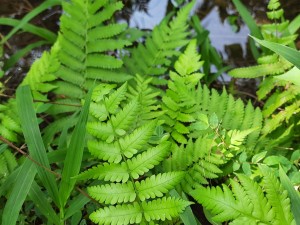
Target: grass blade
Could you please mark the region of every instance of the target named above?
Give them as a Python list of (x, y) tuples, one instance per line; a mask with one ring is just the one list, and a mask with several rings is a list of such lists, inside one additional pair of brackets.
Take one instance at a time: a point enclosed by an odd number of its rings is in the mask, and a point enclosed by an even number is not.
[[(240, 0), (233, 0), (233, 2), (236, 8), (243, 20), (249, 28), (251, 35), (261, 39), (263, 38), (260, 30), (255, 21), (252, 17), (250, 13), (246, 7), (244, 6)], [(255, 59), (257, 59), (259, 56), (260, 55), (256, 47), (255, 46), (254, 42), (250, 39), (250, 44), (252, 53)]]
[(90, 200), (89, 198), (81, 194), (80, 194), (71, 201), (70, 200), (69, 208), (66, 210), (65, 215), (65, 220), (72, 216), (76, 213), (81, 211), (85, 204), (87, 204)]
[[(56, 40), (57, 39), (57, 35), (51, 31), (47, 29), (40, 27), (27, 23), (23, 25), (22, 29), (23, 31), (31, 33), (40, 37), (46, 40), (50, 43), (54, 43)], [(20, 23), (20, 20), (15, 19), (11, 18), (0, 18), (0, 23), (1, 25), (5, 25), (15, 27)]]
[(29, 198), (33, 201), (35, 205), (40, 211), (47, 219), (48, 221), (58, 225), (60, 224), (60, 222), (59, 218), (56, 213), (51, 206), (51, 205), (48, 200), (44, 193), (41, 190), (38, 184), (34, 181), (33, 182), (31, 188), (28, 194)]
[(281, 166), (279, 168), (279, 174), (281, 183), (286, 190), (288, 191), (289, 197), (291, 201), (291, 208), (296, 224), (300, 224), (300, 213), (299, 215), (300, 209), (300, 198), (299, 194), (294, 188), (294, 187), (289, 179), (285, 173)]
[(86, 126), (91, 98), (92, 92), (92, 88), (87, 95), (82, 111), (79, 117), (78, 123), (77, 123), (73, 132), (64, 163), (64, 167), (62, 173), (61, 185), (59, 191), (60, 199), (60, 203), (62, 208), (64, 207), (75, 185), (76, 179), (71, 179), (79, 173), (85, 144)]
[(48, 191), (54, 202), (59, 205), (58, 190), (54, 175), (51, 171), (48, 158), (47, 157), (46, 150), (42, 140), (36, 116), (34, 109), (33, 100), (31, 95), (29, 86), (22, 86), (17, 89), (16, 95), (17, 107), (18, 113), (22, 127), (22, 129), (31, 157), (41, 165), (36, 165), (37, 172), (41, 180), (45, 187)]
[(264, 40), (261, 40), (251, 36), (255, 41), (267, 48), (268, 48), (273, 51), (279, 55), (283, 57), (294, 65), (299, 69), (300, 69), (300, 60), (299, 62), (300, 56), (300, 52), (295, 49), (285, 46), (281, 44), (276, 43)]
[(12, 189), (12, 191), (4, 208), (2, 218), (2, 225), (12, 225), (16, 224), (19, 214), (21, 208), (31, 187), (33, 181), (36, 174), (36, 168), (33, 162), (28, 159), (26, 159), (24, 163), (21, 166), (18, 174), (17, 175), (16, 180)]
[(3, 70), (5, 70), (5, 71), (14, 66), (19, 60), (21, 58), (24, 56), (33, 49), (48, 43), (47, 41), (38, 41), (28, 45), (22, 49), (17, 51), (15, 54), (14, 54), (4, 63)]
[(20, 22), (20, 23), (11, 30), (2, 40), (0, 44), (2, 44), (4, 43), (12, 37), (17, 31), (21, 29), (33, 18), (45, 10), (53, 6), (62, 4), (60, 0), (46, 0), (41, 4), (28, 13)]

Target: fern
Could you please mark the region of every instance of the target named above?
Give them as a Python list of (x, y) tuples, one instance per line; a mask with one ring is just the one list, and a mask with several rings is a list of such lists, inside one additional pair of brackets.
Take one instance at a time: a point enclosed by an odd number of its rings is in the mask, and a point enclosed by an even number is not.
[[(271, 41), (285, 45), (292, 45), (298, 36), (294, 34), (289, 34), (288, 29), (289, 21), (284, 18), (283, 14), (284, 12), (279, 1), (280, 0), (271, 0), (268, 5), (268, 9), (267, 16), (272, 22), (268, 24), (261, 25), (261, 29), (262, 35), (265, 40)], [(266, 51), (266, 55), (262, 56), (257, 60), (260, 65), (243, 68), (239, 68), (231, 70), (228, 74), (233, 77), (242, 78), (253, 78), (265, 76), (270, 75), (278, 75), (282, 74), (291, 69), (293, 65), (282, 57), (276, 54), (271, 54)]]
[(1, 147), (0, 156), (0, 184), (2, 184), (10, 173), (16, 168), (18, 164), (15, 157), (6, 147), (2, 145)]
[[(300, 104), (298, 87), (289, 82), (284, 79), (285, 76), (293, 76), (297, 77), (300, 73), (298, 69), (292, 64), (276, 54), (272, 54), (268, 53), (264, 56), (260, 57), (258, 60), (259, 65), (246, 68), (240, 68), (230, 71), (229, 74), (234, 77), (249, 78), (267, 76), (260, 84), (257, 93), (259, 100), (266, 100), (263, 109), (263, 115), (266, 120), (262, 133), (266, 136), (268, 135), (276, 139), (279, 139), (278, 135), (273, 133), (281, 129), (286, 130), (286, 127), (293, 128), (294, 126), (293, 118), (297, 118), (299, 111), (298, 109)], [(289, 20), (285, 20), (283, 13), (284, 12), (279, 1), (277, 0), (271, 0), (268, 5), (267, 17), (270, 19), (271, 23), (262, 25), (261, 28), (262, 34), (265, 40), (271, 41), (285, 45), (293, 45), (298, 35), (288, 33)]]
[(203, 116), (207, 118), (215, 114), (220, 122), (222, 128), (226, 130), (241, 130), (239, 131), (252, 130), (245, 140), (245, 144), (247, 148), (254, 150), (258, 141), (262, 126), (262, 115), (259, 109), (255, 109), (250, 102), (245, 106), (240, 99), (236, 100), (224, 90), (221, 95), (214, 89), (209, 90), (207, 86), (198, 84), (203, 75), (199, 71), (202, 65), (202, 61), (199, 61), (200, 57), (196, 51), (196, 42), (191, 41), (186, 50), (175, 63), (175, 69), (177, 72), (170, 71), (170, 79), (168, 82), (168, 88), (165, 95), (162, 98), (162, 108), (166, 113), (161, 117), (165, 122), (164, 127), (171, 135), (174, 140), (180, 144), (186, 144), (190, 138), (196, 138), (208, 132), (213, 132), (218, 127), (202, 132), (209, 127), (208, 122), (205, 129), (202, 128), (203, 120)]
[(21, 139), (22, 130), (20, 124), (17, 114), (16, 103), (13, 99), (10, 99), (7, 103), (3, 104), (0, 104), (0, 135), (2, 136), (8, 140), (14, 142), (19, 142)]
[(167, 16), (159, 25), (154, 28), (150, 36), (146, 39), (144, 44), (140, 43), (137, 47), (130, 51), (130, 56), (125, 57), (124, 60), (125, 67), (129, 73), (134, 74), (139, 74), (143, 76), (153, 76), (152, 83), (161, 85), (166, 84), (166, 80), (162, 78), (166, 73), (171, 63), (171, 58), (179, 55), (178, 49), (186, 45), (189, 41), (187, 37), (189, 33), (186, 30), (188, 26), (187, 21), (189, 13), (195, 1), (193, 1), (182, 8), (173, 19), (169, 23), (170, 16), (172, 15)]
[[(127, 82), (115, 91), (113, 85), (103, 84), (97, 87), (92, 97), (93, 101), (90, 112), (93, 117), (87, 126), (87, 130), (94, 138), (88, 141), (88, 148), (92, 155), (100, 159), (102, 163), (80, 174), (77, 179), (98, 179), (105, 182), (101, 185), (89, 187), (88, 191), (90, 195), (101, 203), (106, 205), (90, 215), (90, 219), (94, 222), (100, 224), (124, 224), (141, 223), (143, 224), (158, 220), (162, 221), (169, 220), (179, 215), (190, 203), (181, 199), (167, 197), (166, 194), (177, 185), (184, 176), (184, 172), (170, 172), (166, 173), (152, 174), (152, 168), (160, 164), (168, 155), (170, 151), (170, 142), (167, 141), (168, 136), (163, 136), (159, 141), (150, 141), (157, 126), (157, 120), (152, 118), (155, 113), (151, 113), (150, 117), (146, 116), (149, 112), (142, 110), (143, 105), (138, 103), (143, 99), (148, 99), (153, 93), (141, 93), (141, 91), (148, 88), (139, 76), (136, 80), (140, 83), (137, 88), (138, 92), (133, 92), (136, 97), (127, 97)], [(150, 106), (154, 103), (150, 101), (146, 106)], [(143, 116), (138, 116), (140, 111)]]
[(198, 104), (196, 100), (196, 94), (195, 90), (203, 74), (198, 72), (202, 66), (203, 62), (199, 61), (200, 57), (196, 51), (196, 40), (192, 40), (185, 51), (178, 59), (175, 64), (175, 69), (177, 73), (170, 71), (170, 78), (171, 78), (168, 82), (168, 88), (165, 95), (162, 98), (163, 106), (163, 110), (167, 112), (163, 117), (167, 125), (166, 129), (177, 142), (182, 143), (186, 143), (188, 139), (184, 136), (190, 132), (184, 123), (190, 123), (195, 121), (195, 114), (199, 109)]
[(214, 187), (210, 188), (200, 187), (196, 190), (192, 191), (191, 194), (195, 199), (211, 212), (213, 216), (212, 219), (217, 222), (231, 221), (230, 224), (240, 224), (244, 223), (251, 224), (275, 224), (279, 225), (284, 224), (296, 224), (293, 218), (293, 216), (290, 210), (290, 201), (288, 197), (287, 192), (282, 186), (270, 169), (264, 175), (262, 184), (257, 183), (245, 175), (241, 174), (237, 175), (239, 182), (233, 179), (230, 180), (231, 191), (228, 185), (223, 184), (223, 190), (219, 187)]

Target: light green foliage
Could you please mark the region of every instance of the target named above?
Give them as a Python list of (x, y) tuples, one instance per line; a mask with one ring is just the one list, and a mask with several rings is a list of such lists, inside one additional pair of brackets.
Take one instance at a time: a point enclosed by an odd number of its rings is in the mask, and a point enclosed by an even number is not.
[[(262, 131), (263, 135), (269, 135), (273, 132), (273, 138), (279, 138), (278, 134), (274, 135), (274, 131), (283, 133), (287, 127), (294, 129), (294, 121), (299, 119), (299, 86), (297, 85), (297, 81), (300, 74), (299, 70), (291, 63), (282, 57), (275, 53), (265, 52), (265, 55), (261, 56), (257, 61), (259, 65), (245, 68), (240, 68), (230, 71), (229, 74), (234, 77), (247, 78), (252, 78), (264, 76), (267, 76), (260, 84), (257, 92), (259, 100), (264, 100), (266, 101), (263, 108), (263, 115), (266, 119), (266, 123)], [(271, 22), (270, 24), (263, 24), (261, 27), (261, 31), (264, 39), (268, 41), (275, 42), (284, 45), (295, 46), (293, 45), (298, 35), (289, 33), (289, 21), (285, 19), (283, 14), (284, 12), (279, 1), (277, 0), (271, 0), (268, 5), (268, 10), (267, 15)]]
[(56, 80), (57, 78), (55, 74), (59, 68), (60, 65), (58, 61), (57, 55), (59, 51), (59, 46), (57, 42), (51, 49), (51, 52), (44, 52), (41, 58), (35, 61), (32, 65), (30, 69), (22, 83), (22, 85), (29, 85), (31, 89), (35, 99), (40, 100), (47, 100), (47, 93), (51, 91), (57, 87), (50, 83), (52, 81)]
[(237, 174), (238, 181), (234, 179), (230, 179), (230, 186), (224, 184), (222, 185), (223, 189), (219, 186), (210, 188), (200, 187), (196, 190), (191, 192), (192, 196), (207, 209), (211, 212), (213, 216), (212, 219), (217, 222), (232, 221), (228, 224), (242, 224), (244, 223), (254, 225), (258, 224), (275, 225), (287, 224), (294, 225), (296, 224), (293, 218), (293, 216), (290, 210), (290, 202), (287, 193), (269, 168), (264, 174), (262, 183), (255, 182), (245, 175), (241, 174)]
[[(190, 137), (196, 138), (206, 132), (211, 132), (217, 129), (220, 121), (221, 127), (227, 130), (238, 130), (242, 131), (252, 129), (251, 134), (246, 138), (245, 143), (247, 148), (254, 149), (259, 137), (262, 126), (262, 116), (260, 110), (254, 108), (250, 102), (245, 107), (243, 103), (240, 99), (234, 100), (233, 96), (229, 95), (225, 90), (220, 94), (214, 89), (209, 90), (207, 86), (198, 85), (202, 75), (199, 71), (202, 65), (200, 58), (196, 51), (196, 43), (191, 41), (186, 50), (175, 63), (175, 69), (177, 73), (171, 71), (166, 93), (162, 98), (162, 109), (166, 112), (162, 117), (165, 123), (165, 128), (171, 135), (174, 140), (179, 143), (185, 144)], [(203, 117), (206, 117), (206, 125), (204, 124)], [(211, 120), (209, 125), (208, 116)], [(210, 126), (211, 129), (207, 130)]]
[[(16, 168), (18, 164), (15, 157), (11, 151), (5, 147), (3, 146), (1, 146), (1, 150), (4, 150), (0, 152), (0, 184), (4, 182), (8, 175)], [(2, 148), (3, 147), (5, 148)]]
[(167, 113), (162, 117), (167, 125), (166, 129), (177, 142), (182, 143), (187, 143), (186, 138), (184, 135), (190, 132), (189, 128), (183, 123), (190, 123), (195, 121), (195, 115), (197, 111), (199, 111), (198, 103), (196, 100), (196, 89), (203, 74), (199, 73), (199, 71), (203, 63), (204, 62), (199, 61), (200, 57), (196, 51), (196, 41), (194, 40), (190, 42), (190, 43), (184, 53), (180, 55), (179, 59), (175, 62), (175, 68), (176, 72), (170, 71), (170, 79), (168, 82), (168, 89), (162, 99), (163, 105), (163, 109)]
[[(288, 29), (289, 21), (284, 19), (283, 13), (284, 13), (278, 0), (271, 0), (268, 5), (268, 9), (267, 16), (271, 21), (271, 23), (261, 25), (261, 31), (262, 35), (265, 40), (271, 41), (285, 45), (292, 45), (297, 38), (297, 34), (289, 34)], [(257, 60), (259, 65), (250, 67), (233, 69), (229, 73), (230, 76), (240, 78), (253, 78), (265, 76), (270, 75), (278, 75), (282, 74), (291, 69), (293, 65), (282, 57), (276, 54), (272, 54), (269, 52), (264, 52), (266, 53)]]
[(20, 140), (22, 130), (21, 129), (19, 120), (17, 116), (16, 107), (16, 102), (12, 99), (10, 99), (7, 103), (3, 104), (0, 104), (0, 135), (7, 139), (8, 140), (14, 142), (19, 142)]
[(165, 75), (172, 62), (170, 58), (180, 55), (178, 49), (186, 45), (189, 41), (187, 38), (189, 32), (186, 31), (188, 27), (187, 18), (188, 20), (189, 12), (196, 1), (193, 1), (182, 8), (179, 11), (175, 17), (170, 21), (170, 15), (165, 18), (159, 25), (154, 28), (150, 36), (146, 38), (145, 44), (139, 43), (138, 47), (130, 51), (130, 56), (124, 58), (125, 68), (132, 74), (139, 74), (142, 76), (154, 76), (152, 82), (154, 84), (166, 84), (166, 80), (165, 80), (163, 75)]
[[(115, 90), (113, 85), (109, 85), (103, 84), (97, 87), (92, 97), (93, 101), (91, 105), (91, 114), (94, 118), (87, 124), (87, 130), (94, 138), (88, 141), (88, 148), (92, 155), (98, 158), (103, 162), (98, 165), (93, 167), (77, 176), (78, 179), (98, 179), (104, 181), (102, 185), (88, 187), (88, 191), (90, 195), (105, 206), (90, 215), (90, 219), (94, 222), (100, 224), (116, 224), (145, 223), (157, 220), (163, 221), (171, 219), (178, 216), (190, 203), (182, 199), (167, 197), (166, 194), (178, 184), (184, 176), (184, 172), (171, 172), (155, 174), (151, 172), (153, 168), (161, 163), (169, 155), (171, 143), (168, 140), (168, 135), (163, 135), (156, 140), (151, 140), (157, 126), (157, 121), (154, 115), (160, 115), (155, 112), (160, 107), (155, 107), (155, 101), (149, 101), (154, 92), (142, 92), (145, 90), (151, 90), (147, 86), (148, 81), (144, 82), (141, 77), (136, 77), (137, 87), (135, 91), (132, 87), (130, 97), (127, 97), (127, 82)], [(142, 109), (149, 106), (150, 112)]]

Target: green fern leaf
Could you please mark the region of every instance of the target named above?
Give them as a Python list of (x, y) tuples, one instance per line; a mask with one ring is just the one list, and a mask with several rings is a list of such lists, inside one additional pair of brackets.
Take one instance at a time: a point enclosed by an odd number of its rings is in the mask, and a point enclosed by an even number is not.
[(266, 194), (267, 197), (274, 210), (275, 214), (275, 219), (274, 224), (295, 224), (295, 222), (292, 215), (290, 205), (290, 201), (288, 197), (288, 193), (282, 186), (279, 181), (276, 177), (271, 169), (270, 169), (266, 167), (260, 167), (264, 175), (263, 184)]
[(170, 150), (170, 144), (169, 142), (165, 142), (155, 147), (151, 148), (146, 151), (127, 161), (128, 166), (132, 177), (135, 179), (149, 171), (151, 169), (156, 165), (157, 165), (166, 157)]
[(113, 206), (102, 208), (94, 212), (90, 215), (90, 219), (95, 223), (99, 224), (110, 225), (124, 224), (124, 225), (136, 223), (140, 223), (142, 220), (142, 212), (140, 207), (136, 202), (131, 205), (132, 204), (126, 204)]
[(151, 201), (147, 202), (142, 202), (142, 206), (144, 211), (144, 214), (146, 221), (157, 220), (161, 220), (163, 221), (172, 219), (172, 217), (177, 217), (187, 206), (191, 204), (190, 202), (185, 201), (181, 199), (177, 199), (172, 197), (168, 197), (168, 198), (164, 197), (164, 198)]
[(140, 182), (136, 182), (136, 187), (138, 192), (139, 198), (143, 201), (146, 199), (159, 197), (163, 197), (163, 194), (167, 193), (178, 183), (179, 183), (184, 176), (184, 172), (168, 172), (170, 173), (166, 173), (154, 175)]
[(195, 199), (210, 211), (213, 215), (213, 220), (219, 222), (232, 221), (233, 224), (237, 224), (241, 221), (249, 221), (250, 224), (295, 224), (290, 209), (290, 203), (287, 194), (279, 184), (279, 182), (272, 173), (266, 173), (263, 178), (264, 182), (262, 187), (257, 183), (245, 175), (238, 175), (240, 183), (234, 180), (230, 180), (232, 189), (231, 191), (227, 185), (223, 184), (223, 190), (219, 187), (214, 187), (210, 188), (200, 187), (196, 190), (192, 191), (191, 194)]
[(141, 150), (144, 145), (145, 145), (152, 135), (156, 126), (156, 120), (152, 122), (148, 123), (137, 129), (132, 133), (124, 138), (120, 139), (119, 142), (122, 147), (122, 152), (126, 157), (130, 158), (140, 150)]
[(88, 188), (87, 190), (90, 196), (97, 200), (101, 203), (112, 204), (120, 203), (133, 202), (136, 198), (136, 193), (133, 186), (131, 182), (121, 184), (119, 183), (108, 184), (89, 187)]
[(125, 164), (111, 164), (105, 163), (102, 165), (96, 166), (91, 168), (84, 172), (83, 172), (75, 177), (75, 178), (79, 180), (94, 179), (98, 179), (106, 181), (116, 182), (120, 182), (121, 180), (123, 183), (129, 180), (129, 174), (128, 172)]

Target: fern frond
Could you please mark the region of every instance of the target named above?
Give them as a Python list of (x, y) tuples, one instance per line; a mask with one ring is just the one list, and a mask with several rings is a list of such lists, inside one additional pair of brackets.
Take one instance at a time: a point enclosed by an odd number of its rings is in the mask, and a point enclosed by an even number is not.
[[(120, 10), (124, 5), (120, 2), (113, 2), (105, 1), (101, 2), (88, 0), (73, 0), (62, 2), (64, 13), (61, 18), (60, 33), (56, 44), (57, 48), (57, 58), (60, 65), (54, 75), (56, 76), (59, 81), (53, 82), (50, 79), (43, 81), (43, 84), (47, 84), (58, 97), (63, 96), (69, 99), (75, 99), (79, 101), (83, 99), (88, 89), (92, 86), (94, 82), (99, 82), (101, 80), (115, 82), (123, 82), (131, 78), (132, 76), (121, 71), (123, 63), (121, 59), (110, 54), (131, 44), (128, 40), (117, 38), (126, 29), (126, 25), (120, 24), (107, 23), (112, 17), (116, 11)], [(60, 108), (66, 106), (57, 106), (49, 112), (56, 114), (63, 112)]]
[(255, 78), (270, 75), (277, 75), (281, 74), (285, 72), (293, 66), (293, 64), (292, 64), (280, 56), (278, 61), (273, 63), (267, 63), (255, 66), (234, 69), (230, 71), (229, 72), (228, 74), (233, 77), (238, 78)]
[(263, 178), (263, 184), (257, 183), (245, 175), (238, 174), (239, 182), (232, 179), (230, 182), (232, 189), (231, 191), (228, 185), (223, 184), (223, 190), (219, 187), (214, 187), (210, 188), (200, 187), (196, 190), (192, 191), (191, 194), (193, 197), (213, 214), (213, 220), (219, 222), (232, 221), (232, 224), (238, 224), (242, 221), (249, 221), (250, 224), (295, 224), (290, 208), (290, 202), (285, 191), (275, 176), (270, 173), (266, 173)]
[(162, 99), (163, 104), (162, 109), (166, 112), (162, 119), (166, 121), (167, 126), (166, 130), (170, 131), (172, 136), (174, 140), (180, 143), (186, 143), (187, 139), (184, 134), (188, 134), (191, 130), (185, 125), (187, 119), (191, 122), (195, 120), (195, 115), (198, 110), (196, 98), (195, 93), (196, 86), (198, 85), (199, 81), (203, 75), (198, 72), (203, 64), (200, 60), (200, 55), (196, 51), (196, 41), (194, 40), (189, 43), (184, 53), (180, 55), (178, 60), (175, 63), (175, 70), (179, 73), (170, 72), (170, 78), (171, 78), (168, 82), (168, 89)]
[(157, 77), (161, 76), (165, 74), (171, 62), (171, 57), (178, 55), (177, 49), (182, 47), (188, 43), (187, 37), (188, 33), (186, 30), (188, 26), (187, 21), (189, 14), (191, 9), (195, 2), (193, 1), (182, 8), (179, 11), (171, 22), (168, 22), (169, 16), (166, 17), (158, 26), (154, 28), (150, 36), (146, 39), (145, 44), (140, 43), (137, 48), (132, 50), (130, 56), (124, 58), (124, 63), (127, 70), (132, 74), (137, 74), (150, 76), (154, 76), (151, 82), (154, 84), (166, 84), (166, 81)]
[[(161, 134), (157, 135), (158, 119), (151, 117), (143, 117), (139, 115), (146, 111), (140, 110), (143, 105), (140, 90), (148, 90), (149, 79), (145, 84), (140, 78), (141, 83), (136, 90), (131, 88), (133, 95), (129, 95), (126, 84), (120, 87), (116, 90), (113, 90), (113, 86), (101, 85), (96, 88), (92, 98), (93, 102), (90, 114), (93, 115), (87, 125), (87, 129), (92, 137), (88, 142), (88, 148), (92, 155), (98, 157), (102, 162), (97, 166), (91, 168), (75, 177), (78, 179), (97, 179), (102, 181), (101, 185), (89, 187), (88, 191), (91, 196), (100, 202), (106, 205), (90, 215), (91, 220), (100, 224), (119, 224), (144, 223), (153, 222), (153, 220), (170, 220), (174, 217), (178, 216), (190, 202), (180, 199), (167, 198), (163, 197), (180, 182), (184, 174), (183, 172), (177, 172), (163, 173), (155, 175), (151, 169), (160, 164), (170, 153), (171, 142), (167, 141), (168, 135)], [(155, 217), (153, 214), (154, 207), (162, 209)], [(155, 108), (154, 101), (149, 99), (145, 106), (151, 105)], [(99, 112), (92, 111), (100, 109), (104, 116), (99, 115)], [(150, 94), (142, 93), (147, 97), (154, 94), (150, 90)], [(152, 202), (147, 199), (156, 198)], [(137, 123), (136, 117), (139, 117), (139, 122)]]
[(263, 183), (264, 189), (265, 187), (266, 196), (268, 199), (274, 210), (275, 216), (274, 224), (295, 224), (294, 217), (293, 219), (293, 215), (291, 212), (290, 199), (288, 198), (288, 194), (287, 190), (284, 189), (272, 170), (269, 168), (265, 167), (262, 171), (264, 176)]
[(179, 170), (186, 171), (186, 175), (182, 180), (180, 184), (184, 191), (188, 193), (189, 191), (202, 184), (208, 184), (208, 179), (217, 178), (217, 174), (223, 173), (222, 172), (219, 167), (225, 162), (216, 151), (217, 144), (212, 138), (202, 137), (193, 142), (191, 138), (186, 145), (187, 146), (182, 145), (179, 147), (175, 145), (172, 148), (172, 155), (169, 159), (164, 162), (164, 168), (169, 171)]

